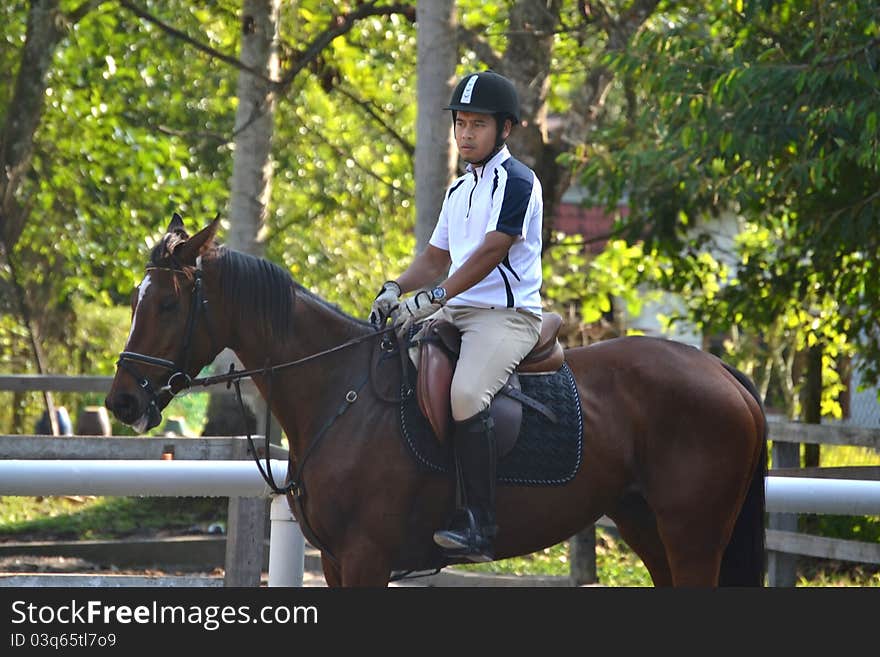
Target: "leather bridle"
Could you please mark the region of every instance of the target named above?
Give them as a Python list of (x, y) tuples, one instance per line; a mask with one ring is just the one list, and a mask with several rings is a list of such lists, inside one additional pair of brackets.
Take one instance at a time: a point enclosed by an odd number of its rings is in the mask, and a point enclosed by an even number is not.
[[(190, 360), (190, 348), (198, 317), (202, 313), (206, 314), (205, 322), (207, 326), (207, 301), (204, 297), (203, 291), (202, 270), (196, 267), (193, 274), (193, 289), (183, 342), (177, 359), (173, 361), (132, 351), (122, 351), (116, 364), (130, 374), (149, 397), (149, 404), (159, 413), (159, 396), (164, 393), (170, 394), (172, 398), (192, 385), (192, 380), (187, 371)], [(139, 363), (160, 367), (171, 373), (166, 384), (157, 390), (134, 364)], [(169, 267), (147, 267), (146, 271), (163, 270), (178, 274), (188, 275), (186, 271)]]
[[(311, 544), (320, 549), (332, 560), (337, 561), (332, 552), (322, 544), (309, 525), (303, 506), (305, 495), (303, 474), (306, 463), (331, 426), (358, 398), (358, 394), (370, 377), (369, 371), (360, 383), (347, 392), (340, 406), (309, 442), (308, 447), (300, 460), (295, 473), (288, 472), (288, 483), (282, 488), (276, 484), (269, 462), (271, 387), (273, 372), (295, 366), (376, 338), (380, 335), (392, 332), (395, 327), (376, 328), (374, 333), (357, 337), (325, 350), (288, 362), (277, 364), (268, 364), (263, 368), (235, 370), (232, 363), (228, 373), (192, 379), (187, 373), (190, 357), (190, 347), (199, 314), (203, 312), (212, 343), (216, 345), (207, 314), (207, 301), (204, 297), (201, 267), (196, 267), (194, 271), (194, 288), (187, 321), (185, 335), (178, 358), (174, 361), (130, 351), (122, 351), (116, 364), (132, 376), (149, 397), (149, 404), (159, 413), (159, 395), (166, 393), (173, 397), (184, 390), (196, 386), (207, 387), (221, 382), (234, 387), (243, 419), (245, 412), (240, 387), (241, 379), (261, 375), (266, 377), (269, 388), (266, 412), (265, 447), (266, 468), (261, 465), (259, 454), (249, 430), (246, 435), (255, 461), (264, 480), (275, 494), (291, 494), (298, 512), (301, 528)], [(166, 384), (156, 391), (148, 379), (141, 374), (135, 363), (140, 363), (164, 368), (171, 373)], [(169, 267), (148, 267), (147, 271), (160, 269), (186, 275), (185, 270)]]

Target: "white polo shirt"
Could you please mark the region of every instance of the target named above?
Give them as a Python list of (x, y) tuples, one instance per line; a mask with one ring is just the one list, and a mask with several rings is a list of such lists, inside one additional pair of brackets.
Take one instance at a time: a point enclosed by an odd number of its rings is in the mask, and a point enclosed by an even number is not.
[(482, 243), (486, 233), (496, 230), (516, 237), (505, 259), (480, 282), (449, 300), (450, 306), (500, 307), (521, 308), (541, 317), (540, 289), (542, 282), (541, 258), (543, 201), (541, 184), (534, 172), (511, 155), (506, 145), (482, 167), (468, 166), (467, 171), (448, 188), (430, 243), (437, 248), (449, 251), (451, 259), (449, 277), (463, 264)]

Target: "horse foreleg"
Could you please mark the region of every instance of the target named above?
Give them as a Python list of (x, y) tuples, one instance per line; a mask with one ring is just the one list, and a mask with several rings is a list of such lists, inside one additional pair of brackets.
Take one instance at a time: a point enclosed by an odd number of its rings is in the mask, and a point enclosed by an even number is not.
[(387, 586), (390, 576), (390, 570), (384, 570), (362, 562), (348, 559), (340, 566), (335, 565), (328, 557), (322, 557), (322, 568), (327, 586), (331, 588), (342, 587), (370, 587), (375, 586), (382, 587)]
[(344, 554), (340, 555), (341, 587), (387, 587), (391, 574), (391, 561), (390, 554), (380, 546), (371, 541), (365, 539), (348, 547)]
[(332, 562), (330, 558), (322, 554), (322, 568), (324, 575), (325, 581), (328, 587), (341, 587), (341, 577), (340, 568)]

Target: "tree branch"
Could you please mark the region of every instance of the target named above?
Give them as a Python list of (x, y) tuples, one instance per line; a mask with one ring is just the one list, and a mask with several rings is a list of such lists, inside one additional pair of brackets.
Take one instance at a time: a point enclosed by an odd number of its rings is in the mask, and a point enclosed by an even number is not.
[(457, 35), (458, 41), (475, 52), (478, 58), (496, 72), (503, 73), (504, 65), (503, 56), (495, 50), (475, 31), (459, 25), (457, 31)]
[(370, 167), (365, 166), (359, 162), (350, 151), (346, 151), (329, 141), (324, 135), (308, 126), (300, 117), (294, 114), (300, 124), (307, 133), (313, 136), (333, 150), (339, 156), (342, 161), (351, 160), (356, 168), (360, 169), (364, 173), (389, 189), (396, 194), (403, 194), (408, 197), (412, 196), (406, 193), (403, 189), (396, 187), (390, 182), (384, 179), (373, 171)]
[[(613, 74), (607, 67), (597, 66), (591, 70), (581, 88), (576, 91), (576, 99), (569, 112), (578, 119), (570, 122), (560, 138), (564, 144), (582, 143), (589, 128), (596, 120), (604, 102)], [(659, 0), (638, 0), (626, 15), (614, 20), (601, 3), (591, 3), (593, 15), (591, 19), (584, 21), (585, 25), (598, 23), (609, 37), (603, 51), (605, 55), (620, 51), (641, 28), (647, 18), (659, 4)]]
[(181, 40), (213, 58), (218, 59), (239, 69), (243, 70), (272, 85), (278, 84), (277, 82), (266, 77), (259, 71), (245, 65), (237, 57), (232, 57), (196, 40), (183, 32), (171, 26), (127, 0), (119, 0), (121, 5), (143, 20), (153, 24), (166, 33), (174, 38)]
[(87, 14), (101, 5), (111, 1), (109, 0), (86, 0), (73, 10), (65, 15), (65, 19), (72, 25), (77, 23), (84, 18)]
[(374, 109), (371, 103), (356, 97), (353, 92), (350, 92), (341, 85), (337, 85), (333, 87), (360, 107), (396, 141), (400, 144), (406, 153), (412, 157), (415, 151), (415, 147), (389, 125), (385, 121)]
[[(295, 63), (285, 74), (281, 80), (273, 80), (268, 78), (261, 72), (245, 65), (237, 58), (228, 55), (200, 42), (181, 31), (169, 25), (129, 0), (119, 0), (120, 4), (140, 18), (156, 26), (171, 37), (181, 40), (211, 57), (249, 73), (268, 83), (276, 96), (282, 95), (289, 87), (298, 73), (318, 58), (321, 52), (325, 48), (337, 37), (349, 32), (359, 20), (370, 16), (400, 14), (404, 14), (411, 20), (415, 20), (415, 8), (411, 5), (403, 3), (377, 6), (377, 1), (366, 2), (353, 11), (333, 18), (329, 27), (316, 37), (304, 51), (290, 58)], [(403, 146), (407, 153), (412, 155), (414, 147), (396, 133), (364, 102), (354, 97), (351, 93), (340, 89), (343, 93), (366, 111)], [(256, 107), (251, 115), (227, 141), (246, 128), (261, 116), (266, 108)], [(99, 4), (107, 0), (88, 0), (84, 5)], [(172, 129), (166, 127), (162, 130), (169, 134), (174, 134)]]
[(317, 58), (320, 53), (336, 38), (350, 31), (358, 20), (371, 16), (384, 15), (402, 14), (411, 20), (415, 20), (415, 9), (412, 5), (403, 3), (390, 5), (376, 6), (377, 1), (362, 3), (356, 10), (333, 17), (330, 26), (312, 40), (308, 47), (295, 58), (292, 66), (277, 84), (279, 92), (287, 89), (301, 70)]
[(625, 226), (622, 226), (617, 229), (588, 238), (580, 234), (581, 239), (573, 239), (565, 241), (556, 241), (551, 238), (544, 247), (545, 251), (551, 248), (561, 247), (584, 246), (599, 242), (607, 241), (626, 233), (629, 228)]

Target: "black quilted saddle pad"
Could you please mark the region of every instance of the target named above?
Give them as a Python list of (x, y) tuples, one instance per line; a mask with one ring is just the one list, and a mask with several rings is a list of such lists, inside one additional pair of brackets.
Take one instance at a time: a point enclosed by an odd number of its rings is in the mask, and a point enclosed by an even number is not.
[[(583, 421), (578, 391), (570, 370), (566, 363), (556, 373), (519, 376), (522, 392), (546, 405), (556, 414), (557, 422), (552, 422), (544, 415), (526, 406), (523, 407), (523, 418), (519, 436), (511, 452), (497, 463), (498, 482), (516, 485), (551, 486), (565, 484), (573, 478), (580, 467), (583, 451)], [(413, 396), (402, 401), (400, 407), (401, 427), (407, 446), (421, 466), (431, 471), (447, 474), (453, 471), (451, 448), (436, 441), (427, 421), (419, 410), (417, 400)]]

